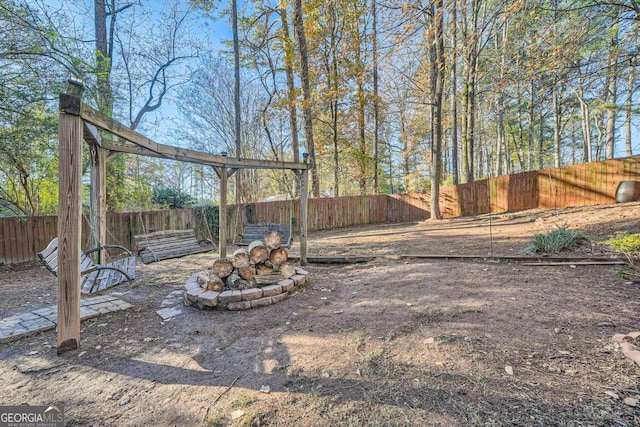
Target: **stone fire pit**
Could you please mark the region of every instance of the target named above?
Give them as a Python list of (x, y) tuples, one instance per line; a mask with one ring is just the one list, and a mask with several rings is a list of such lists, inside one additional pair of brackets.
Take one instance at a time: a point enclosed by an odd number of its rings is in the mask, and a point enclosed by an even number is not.
[(184, 286), (184, 298), (187, 305), (195, 305), (200, 308), (213, 307), (235, 310), (243, 310), (265, 306), (282, 301), (293, 291), (307, 282), (308, 272), (287, 262), (289, 253), (282, 246), (282, 236), (279, 231), (273, 230), (266, 233), (263, 240), (256, 240), (250, 243), (247, 248), (242, 247), (235, 251), (232, 258), (222, 258), (214, 260), (211, 267), (192, 276)]
[(266, 306), (282, 301), (288, 297), (290, 293), (305, 285), (309, 279), (309, 272), (299, 267), (294, 267), (296, 274), (289, 278), (280, 281), (275, 284), (270, 285), (239, 290), (208, 291), (202, 288), (198, 281), (198, 276), (202, 273), (197, 273), (190, 277), (184, 286), (184, 300), (187, 305), (194, 305), (201, 309), (210, 308), (214, 308), (232, 310), (244, 310)]

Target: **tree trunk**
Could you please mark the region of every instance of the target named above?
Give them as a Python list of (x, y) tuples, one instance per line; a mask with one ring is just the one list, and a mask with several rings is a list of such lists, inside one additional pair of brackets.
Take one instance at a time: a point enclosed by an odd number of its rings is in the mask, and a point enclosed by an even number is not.
[(528, 139), (527, 162), (527, 170), (534, 170), (533, 162), (534, 142), (535, 111), (535, 94), (534, 83), (532, 79), (529, 83), (530, 90), (529, 111), (529, 126)]
[(286, 263), (282, 264), (279, 268), (279, 273), (285, 277), (285, 278), (289, 278), (297, 274), (294, 266)]
[(218, 259), (213, 262), (213, 270), (219, 278), (224, 278), (231, 274), (233, 270), (233, 266), (232, 262), (227, 259)]
[[(234, 134), (235, 156), (238, 160), (242, 157), (241, 146), (241, 121), (240, 98), (240, 56), (239, 49), (238, 26), (238, 11), (237, 0), (232, 0), (232, 23), (233, 43), (234, 65)], [(242, 201), (242, 174), (239, 170), (235, 176), (235, 199), (236, 205), (240, 205)]]
[(451, 36), (452, 50), (451, 57), (451, 76), (450, 80), (451, 90), (450, 100), (451, 128), (451, 159), (452, 179), (453, 185), (459, 185), (458, 148), (458, 132), (457, 97), (457, 16), (457, 1), (455, 0), (451, 1), (452, 8), (451, 13)]
[(605, 133), (606, 155), (606, 159), (613, 159), (615, 152), (615, 145), (616, 121), (618, 110), (616, 105), (617, 101), (617, 93), (618, 69), (617, 65), (618, 57), (618, 38), (617, 33), (611, 37), (610, 44), (609, 58), (607, 76), (608, 83), (605, 89), (606, 91), (605, 101), (606, 107), (606, 129)]
[(629, 157), (633, 155), (632, 145), (631, 138), (631, 123), (633, 112), (633, 107), (632, 103), (634, 91), (635, 83), (635, 66), (633, 65), (629, 68), (628, 83), (628, 93), (625, 111), (625, 146), (626, 156)]
[(228, 288), (235, 290), (242, 290), (250, 288), (250, 283), (242, 278), (238, 273), (233, 273), (226, 278), (225, 282)]
[[(287, 83), (287, 100), (289, 115), (289, 123), (291, 135), (291, 147), (294, 162), (300, 162), (299, 150), (298, 129), (296, 103), (296, 94), (293, 70), (294, 52), (288, 24), (287, 5), (287, 0), (281, 0), (280, 12), (281, 14), (281, 25), (283, 34), (285, 71)], [(299, 197), (300, 191), (299, 180), (295, 179), (295, 195)]]
[(553, 88), (553, 95), (552, 93), (553, 101), (554, 125), (554, 166), (558, 169), (561, 165), (561, 140), (562, 118), (562, 113), (560, 101), (558, 91), (558, 84), (556, 83)]
[(274, 268), (265, 264), (259, 264), (255, 266), (256, 270), (256, 275), (258, 276), (265, 275), (269, 275), (273, 273), (274, 272)]
[(429, 47), (430, 67), (430, 90), (432, 99), (431, 106), (432, 138), (432, 154), (431, 197), (431, 219), (441, 219), (441, 214), (439, 205), (440, 183), (442, 171), (441, 159), (442, 151), (442, 105), (444, 78), (444, 53), (443, 30), (443, 0), (437, 0), (434, 4), (431, 10), (431, 27), (428, 31), (429, 35), (428, 43)]
[(590, 112), (589, 107), (584, 98), (584, 93), (583, 80), (580, 76), (578, 79), (578, 87), (577, 94), (580, 106), (582, 121), (582, 128), (584, 148), (583, 155), (583, 162), (591, 162), (593, 159), (591, 135), (590, 120)]
[(266, 234), (264, 239), (264, 243), (267, 248), (267, 249), (272, 250), (280, 248), (282, 244), (282, 234), (276, 231), (271, 231)]
[(258, 275), (254, 276), (250, 279), (250, 283), (255, 287), (263, 287), (269, 285), (276, 284), (280, 281), (286, 279), (282, 274), (276, 273), (278, 274), (272, 274)]
[(248, 247), (250, 263), (255, 264), (262, 263), (267, 260), (269, 256), (269, 252), (267, 248), (262, 241), (256, 241), (252, 242)]
[(315, 153), (313, 129), (312, 112), (311, 106), (312, 102), (312, 97), (310, 85), (309, 67), (308, 63), (309, 61), (302, 9), (302, 0), (295, 0), (294, 15), (294, 24), (298, 41), (299, 55), (300, 53), (301, 73), (300, 77), (303, 95), (303, 107), (304, 129), (308, 155), (312, 178), (312, 192), (315, 197), (320, 197), (319, 177), (316, 165), (316, 157)]
[(372, 39), (373, 61), (373, 110), (374, 130), (373, 153), (373, 194), (378, 194), (379, 190), (378, 164), (379, 162), (379, 115), (378, 80), (378, 60), (377, 37), (377, 21), (376, 0), (371, 0), (372, 22)]
[(250, 267), (238, 269), (238, 275), (243, 279), (248, 281), (249, 280), (256, 274), (256, 270), (255, 267), (251, 266)]
[(495, 165), (496, 171), (496, 175), (499, 176), (503, 174), (503, 163), (506, 156), (503, 152), (503, 148), (506, 152), (506, 146), (504, 122), (504, 110), (505, 112), (504, 101), (505, 95), (503, 87), (505, 78), (506, 58), (506, 46), (508, 23), (504, 22), (501, 41), (497, 35), (495, 45), (496, 51), (500, 46), (500, 70), (499, 74), (500, 90), (497, 101), (497, 130), (496, 153)]
[(233, 252), (232, 263), (234, 267), (238, 269), (247, 268), (251, 266), (250, 260), (249, 253), (245, 248), (241, 248)]
[(286, 263), (288, 257), (288, 253), (286, 249), (282, 248), (278, 248), (271, 251), (269, 255), (269, 260), (274, 266), (278, 266), (279, 267), (285, 263)]

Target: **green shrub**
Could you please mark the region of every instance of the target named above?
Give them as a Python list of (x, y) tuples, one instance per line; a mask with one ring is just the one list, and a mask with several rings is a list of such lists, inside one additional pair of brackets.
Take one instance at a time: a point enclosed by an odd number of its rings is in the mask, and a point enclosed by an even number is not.
[(579, 230), (571, 230), (565, 226), (561, 226), (556, 229), (545, 234), (535, 234), (531, 244), (525, 252), (533, 254), (554, 254), (581, 244), (587, 242), (588, 240), (584, 234)]
[(637, 257), (640, 253), (640, 234), (638, 233), (632, 234), (628, 232), (616, 232), (614, 236), (611, 236), (606, 240), (601, 243), (609, 246), (612, 250), (612, 251), (622, 253), (629, 257)]

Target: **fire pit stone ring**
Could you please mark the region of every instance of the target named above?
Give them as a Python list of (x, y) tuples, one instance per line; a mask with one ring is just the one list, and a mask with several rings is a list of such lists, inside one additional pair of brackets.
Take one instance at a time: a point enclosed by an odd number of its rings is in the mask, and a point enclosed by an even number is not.
[(225, 290), (221, 292), (211, 291), (207, 291), (200, 286), (197, 280), (199, 273), (192, 275), (183, 286), (183, 295), (185, 304), (191, 306), (195, 306), (201, 309), (213, 308), (230, 310), (234, 311), (251, 309), (266, 306), (277, 303), (284, 300), (294, 291), (308, 283), (309, 279), (309, 272), (299, 267), (295, 267), (296, 274), (289, 278), (267, 286), (257, 287), (241, 290)]

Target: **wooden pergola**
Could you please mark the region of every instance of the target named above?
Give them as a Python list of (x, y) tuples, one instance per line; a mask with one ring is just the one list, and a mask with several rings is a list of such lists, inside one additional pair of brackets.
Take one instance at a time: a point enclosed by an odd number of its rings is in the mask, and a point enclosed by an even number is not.
[[(83, 85), (71, 79), (69, 89), (59, 97), (59, 154), (58, 273), (57, 354), (80, 348), (80, 286), (81, 282), (80, 265), (81, 245), (83, 140), (88, 143), (90, 158), (91, 245), (97, 247), (106, 242), (106, 163), (114, 155), (121, 152), (212, 166), (220, 179), (219, 258), (226, 258), (227, 190), (228, 178), (239, 169), (274, 169), (294, 171), (301, 181), (300, 216), (300, 261), (303, 266), (307, 263), (307, 214), (308, 162), (291, 162), (233, 158), (160, 144), (142, 135), (82, 103)], [(116, 137), (115, 141), (102, 139), (98, 130), (102, 130)]]

